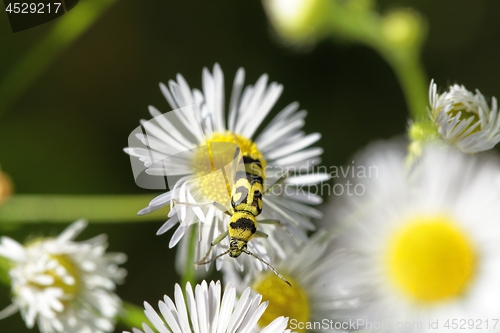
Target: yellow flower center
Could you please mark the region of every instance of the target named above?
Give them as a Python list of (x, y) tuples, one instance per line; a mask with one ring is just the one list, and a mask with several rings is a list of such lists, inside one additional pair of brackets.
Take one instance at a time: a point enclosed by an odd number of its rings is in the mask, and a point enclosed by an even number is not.
[[(479, 121), (479, 118), (477, 112), (466, 105), (462, 103), (457, 103), (453, 104), (453, 109), (447, 112), (450, 116), (455, 117), (456, 117), (459, 112), (461, 112), (460, 120), (462, 121), (466, 121), (470, 118), (472, 118), (473, 119), (471, 123), (464, 131), (466, 130), (475, 124)], [(478, 126), (469, 134), (472, 134), (480, 131), (481, 129), (481, 124), (480, 121)], [(441, 109), (437, 110), (436, 111), (436, 116), (440, 111)]]
[(69, 295), (73, 297), (76, 295), (79, 288), (79, 282), (77, 269), (72, 261), (68, 256), (62, 255), (52, 255), (51, 258), (57, 260), (59, 265), (65, 268), (66, 272), (74, 279), (74, 283), (72, 284), (64, 282), (61, 276), (54, 270), (48, 270), (47, 274), (52, 276), (54, 279), (53, 287), (58, 287), (62, 289), (65, 295)]
[[(269, 272), (262, 278), (254, 283), (252, 287), (255, 291), (262, 295), (264, 301), (269, 301), (268, 307), (258, 322), (260, 327), (265, 327), (278, 317), (281, 316), (289, 317), (289, 321), (295, 319), (299, 325), (306, 325), (309, 319), (310, 311), (309, 301), (305, 292), (297, 282), (288, 276), (283, 275), (294, 287), (290, 287), (272, 272)], [(304, 331), (299, 329), (298, 332)]]
[[(53, 279), (53, 283), (49, 285), (38, 283), (30, 280), (31, 285), (40, 289), (51, 288), (61, 288), (67, 301), (74, 299), (78, 292), (80, 287), (79, 271), (71, 258), (66, 255), (60, 254), (56, 255), (51, 253), (49, 256), (50, 260), (54, 260), (58, 263), (53, 268), (52, 266), (40, 274), (51, 276)], [(43, 240), (37, 240), (27, 246), (27, 247), (34, 246), (38, 247)]]
[(390, 239), (385, 257), (387, 271), (390, 279), (402, 293), (418, 302), (429, 303), (459, 296), (464, 293), (473, 279), (476, 268), (476, 254), (473, 247), (466, 234), (456, 226), (455, 221), (447, 216), (438, 215), (414, 218), (402, 228), (394, 233)]
[[(243, 156), (248, 156), (254, 159), (259, 159), (263, 164), (263, 171), (265, 168), (265, 161), (261, 153), (253, 141), (237, 134), (227, 131), (226, 133), (214, 132), (210, 137), (206, 139), (208, 149), (198, 149), (195, 155), (192, 163), (192, 167), (197, 178), (196, 178), (203, 194), (208, 201), (215, 201), (221, 203), (227, 202), (230, 196), (232, 179), (231, 170), (232, 172), (232, 163), (234, 159), (235, 145), (238, 145)], [(227, 179), (218, 171), (223, 171)]]

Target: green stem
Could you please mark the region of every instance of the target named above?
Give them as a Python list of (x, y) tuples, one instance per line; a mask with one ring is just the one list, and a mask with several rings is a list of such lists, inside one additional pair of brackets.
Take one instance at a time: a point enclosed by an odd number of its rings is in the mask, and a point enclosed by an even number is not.
[(3, 257), (0, 257), (0, 283), (1, 283), (9, 287), (10, 287), (11, 283), (8, 273), (11, 267), (11, 264), (9, 260)]
[(160, 209), (152, 213), (138, 217), (137, 212), (148, 204), (154, 196), (150, 195), (15, 195), (0, 207), (0, 224), (5, 223), (27, 223), (50, 222), (58, 222), (67, 223), (80, 218), (85, 218), (92, 222), (130, 222), (153, 221), (163, 220), (167, 218), (168, 211), (168, 207)]
[(383, 37), (382, 30), (382, 17), (376, 12), (369, 10), (354, 10), (345, 6), (340, 5), (333, 1), (330, 12), (329, 27), (329, 33), (333, 35), (338, 36), (364, 44), (376, 50), (393, 69), (399, 82), (406, 100), (409, 112), (415, 121), (427, 118), (426, 112), (427, 104), (427, 93), (428, 81), (425, 74), (425, 71), (420, 59), (421, 45), (422, 41), (417, 40), (411, 45), (396, 45), (392, 44)]
[(414, 121), (424, 120), (427, 119), (427, 89), (429, 82), (425, 75), (425, 71), (417, 54), (398, 55), (398, 53), (405, 53), (400, 50), (392, 50), (392, 54), (384, 56), (385, 60), (390, 64), (396, 75), (405, 96), (410, 113)]
[(188, 251), (185, 265), (185, 269), (182, 276), (181, 281), (181, 285), (183, 290), (188, 282), (194, 287), (196, 283), (196, 276), (194, 259), (197, 241), (198, 224), (194, 224), (191, 228), (189, 236)]
[(142, 323), (146, 323), (149, 322), (147, 318), (144, 313), (143, 309), (133, 304), (127, 302), (123, 302), (123, 308), (121, 312), (118, 317), (119, 322), (123, 324), (125, 327), (130, 328), (129, 330), (134, 327), (142, 329)]
[(114, 4), (117, 0), (88, 0), (81, 1), (70, 11), (58, 19), (52, 30), (33, 47), (12, 69), (0, 82), (0, 113), (10, 107), (29, 87), (57, 58), (61, 54), (99, 18), (110, 5)]

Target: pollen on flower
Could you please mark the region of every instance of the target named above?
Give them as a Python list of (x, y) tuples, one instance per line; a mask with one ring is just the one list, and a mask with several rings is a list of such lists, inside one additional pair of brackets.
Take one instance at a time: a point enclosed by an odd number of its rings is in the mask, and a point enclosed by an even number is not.
[[(264, 327), (270, 323), (276, 318), (280, 316), (288, 317), (291, 320), (295, 319), (298, 322), (305, 323), (309, 321), (310, 311), (309, 301), (305, 292), (297, 282), (289, 276), (283, 275), (294, 287), (290, 287), (274, 274), (270, 272), (264, 276), (253, 284), (252, 289), (263, 296), (263, 301), (269, 301), (269, 306), (258, 322), (261, 327)], [(304, 331), (299, 329), (299, 332)]]
[(221, 172), (224, 169), (225, 174), (231, 177), (232, 162), (233, 162), (236, 145), (240, 148), (241, 155), (250, 157), (254, 159), (258, 159), (263, 163), (262, 168), (265, 169), (265, 161), (261, 153), (253, 141), (238, 134), (227, 131), (226, 133), (214, 132), (210, 137), (206, 139), (207, 146), (197, 149), (192, 162), (192, 166), (199, 186), (203, 194), (207, 200), (223, 203), (227, 201), (231, 192), (231, 178), (225, 178)]
[[(482, 130), (481, 126), (481, 122), (479, 120), (478, 112), (470, 103), (462, 102), (457, 102), (452, 104), (452, 108), (446, 112), (452, 119), (457, 118), (461, 119), (463, 121), (467, 121), (471, 123), (464, 129), (466, 131), (473, 126), (475, 126), (468, 134), (472, 134), (478, 132)], [(437, 108), (436, 115), (442, 110)]]
[[(79, 272), (75, 264), (69, 256), (62, 254), (52, 254), (46, 253), (39, 258), (40, 270), (36, 272), (35, 278), (28, 281), (28, 284), (39, 289), (52, 288), (59, 288), (63, 291), (65, 299), (69, 301), (76, 297), (80, 286)], [(41, 251), (40, 246), (46, 239), (39, 239), (27, 245), (26, 250), (39, 252)], [(43, 280), (38, 279), (40, 276), (44, 277)]]
[(77, 268), (69, 257), (64, 255), (51, 255), (51, 259), (56, 261), (58, 266), (56, 266), (52, 269), (48, 270), (46, 273), (54, 277), (54, 281), (53, 286), (61, 288), (66, 295), (74, 296), (78, 291), (80, 283), (80, 280), (78, 276)]
[(386, 270), (390, 279), (398, 290), (415, 301), (426, 303), (439, 301), (462, 295), (467, 289), (473, 279), (476, 268), (476, 252), (467, 235), (457, 227), (452, 218), (442, 215), (434, 216), (421, 216), (412, 219), (390, 237), (384, 258)]

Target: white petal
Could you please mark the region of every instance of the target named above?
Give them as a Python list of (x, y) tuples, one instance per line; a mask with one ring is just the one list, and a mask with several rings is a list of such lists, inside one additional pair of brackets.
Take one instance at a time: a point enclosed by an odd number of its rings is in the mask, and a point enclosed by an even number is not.
[(161, 83), (159, 85), (160, 89), (167, 101), (173, 109), (178, 109), (179, 107), (175, 101), (168, 88), (165, 84)]
[(276, 333), (283, 332), (285, 331), (287, 326), (288, 326), (288, 318), (282, 316), (280, 317), (279, 317), (274, 320), (261, 331), (261, 333)]
[(18, 262), (22, 262), (27, 259), (25, 250), (23, 246), (16, 241), (6, 236), (2, 236), (0, 239), (0, 255), (10, 260)]
[(231, 315), (231, 320), (228, 326), (228, 332), (235, 332), (240, 325), (244, 318), (249, 306), (250, 306), (251, 300), (249, 297), (251, 291), (248, 287), (243, 293), (237, 303), (232, 316)]
[(164, 296), (165, 302), (159, 302), (159, 309), (167, 324), (172, 331), (174, 333), (182, 333), (182, 332), (177, 321), (175, 317), (176, 317), (177, 314), (172, 313), (171, 310), (174, 310), (176, 313), (175, 309), (168, 309), (171, 307), (167, 306), (166, 302), (172, 302), (168, 296)]
[(257, 137), (255, 141), (258, 145), (268, 136), (276, 130), (281, 127), (282, 124), (285, 123), (284, 120), (288, 119), (291, 115), (297, 111), (299, 107), (299, 103), (295, 102), (290, 104), (278, 113), (270, 122), (264, 129), (261, 134)]
[(289, 134), (294, 131), (303, 127), (306, 121), (300, 118), (290, 122), (282, 124), (283, 126), (273, 132), (269, 135), (264, 138), (266, 139), (260, 139), (263, 137), (259, 137), (260, 142), (257, 142), (259, 149), (264, 150), (270, 145), (272, 144), (281, 137)]
[(186, 286), (186, 297), (188, 309), (189, 312), (194, 333), (200, 333), (199, 317), (198, 316), (197, 305), (194, 297), (192, 288), (189, 282), (188, 282)]
[(243, 68), (239, 68), (235, 76), (230, 102), (229, 111), (228, 125), (228, 129), (233, 132), (237, 118), (238, 106), (238, 102), (243, 88), (245, 77), (245, 72)]
[(184, 135), (173, 125), (168, 117), (175, 118), (175, 114), (163, 114), (153, 106), (149, 106), (149, 110), (154, 119), (169, 136), (172, 139), (164, 143), (170, 144), (177, 149), (178, 152), (187, 149), (193, 148), (193, 143), (186, 139)]
[(226, 130), (224, 108), (224, 76), (222, 71), (218, 63), (216, 63), (213, 68), (214, 86), (215, 91), (214, 100), (214, 107), (213, 112), (217, 115), (215, 125), (219, 132), (222, 132)]
[[(249, 317), (243, 328), (240, 332), (243, 333), (250, 333), (255, 327), (258, 321), (262, 315), (265, 311), (268, 305), (268, 301), (260, 304), (256, 311), (252, 313), (250, 319)], [(260, 298), (259, 301), (260, 303)]]
[(166, 221), (158, 230), (156, 234), (156, 235), (160, 235), (165, 233), (169, 230), (179, 222), (178, 217), (178, 215), (176, 215)]
[(145, 302), (144, 303), (144, 308), (145, 308), (144, 312), (146, 316), (157, 330), (161, 333), (171, 333), (167, 328), (164, 323), (163, 321), (149, 303)]
[(17, 304), (13, 303), (14, 304), (11, 304), (2, 310), (0, 312), (0, 320), (4, 319), (14, 314), (18, 311), (19, 311), (19, 308)]
[(184, 296), (180, 287), (177, 283), (175, 286), (175, 290), (174, 294), (176, 307), (178, 311), (180, 324), (183, 332), (186, 333), (191, 332), (188, 316), (187, 310), (185, 302)]
[(285, 182), (290, 185), (310, 185), (319, 183), (330, 179), (329, 175), (325, 173), (319, 173), (315, 174), (308, 174), (295, 176), (291, 176), (286, 179)]
[(69, 226), (57, 237), (57, 241), (60, 242), (66, 242), (72, 240), (78, 236), (86, 227), (88, 223), (87, 222), (87, 221), (82, 219), (77, 221), (73, 223)]
[(31, 281), (35, 283), (35, 284), (39, 284), (43, 286), (46, 286), (51, 285), (54, 283), (54, 279), (52, 276), (48, 275), (36, 275), (31, 278)]
[(245, 137), (249, 138), (253, 137), (254, 133), (271, 110), (280, 96), (283, 90), (283, 86), (273, 82), (268, 88), (258, 109), (253, 113), (252, 117), (252, 121), (244, 128), (242, 133)]
[(187, 227), (185, 227), (179, 226), (174, 233), (169, 243), (169, 248), (173, 248), (180, 240), (184, 235), (187, 229)]
[(247, 106), (239, 112), (240, 116), (237, 120), (235, 131), (237, 133), (242, 133), (245, 125), (248, 124), (250, 118), (254, 113), (261, 101), (267, 85), (268, 78), (267, 74), (263, 74), (257, 81), (253, 90), (253, 92)]
[(322, 136), (318, 133), (313, 133), (306, 136), (296, 141), (292, 141), (287, 145), (282, 146), (278, 149), (272, 152), (269, 152), (266, 156), (267, 159), (272, 160), (294, 153), (307, 147), (318, 141)]
[(149, 205), (153, 206), (162, 205), (169, 203), (172, 197), (170, 190), (169, 192), (164, 193), (156, 197), (151, 201)]
[(236, 298), (236, 289), (232, 286), (229, 283), (223, 294), (221, 306), (219, 314), (219, 321), (216, 333), (222, 333), (226, 332), (226, 328), (228, 327), (231, 316), (232, 310), (233, 310)]
[(282, 158), (278, 160), (274, 161), (274, 164), (279, 165), (287, 165), (301, 161), (307, 160), (318, 156), (322, 154), (324, 149), (317, 147), (316, 148), (312, 148), (301, 151), (289, 156)]
[(196, 305), (200, 330), (200, 333), (208, 333), (208, 328), (209, 324), (208, 319), (208, 310), (206, 302), (207, 300), (207, 285), (205, 279), (201, 285), (197, 285), (195, 289), (195, 295)]

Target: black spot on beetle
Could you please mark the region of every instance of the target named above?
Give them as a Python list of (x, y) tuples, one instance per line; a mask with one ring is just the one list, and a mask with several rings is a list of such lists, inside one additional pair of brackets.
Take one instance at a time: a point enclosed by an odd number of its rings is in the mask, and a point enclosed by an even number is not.
[(245, 218), (239, 218), (237, 221), (233, 222), (230, 223), (230, 227), (234, 229), (250, 230), (253, 235), (256, 231), (256, 229), (255, 225), (251, 219)]

